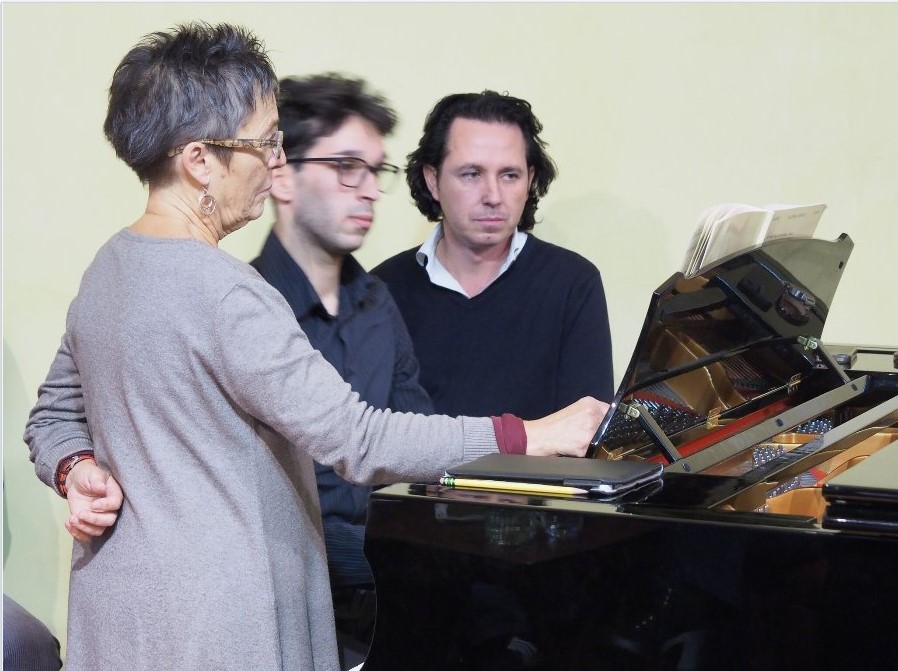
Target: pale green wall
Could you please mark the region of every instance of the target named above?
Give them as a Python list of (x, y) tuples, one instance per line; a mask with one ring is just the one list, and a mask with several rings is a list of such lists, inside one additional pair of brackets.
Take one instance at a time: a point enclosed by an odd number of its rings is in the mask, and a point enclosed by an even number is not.
[[(541, 208), (537, 234), (583, 253), (602, 269), (609, 300), (618, 377), (626, 366), (651, 291), (678, 268), (698, 214), (713, 202), (828, 202), (818, 235), (831, 238), (848, 231), (857, 243), (824, 335), (828, 341), (898, 342), (896, 306), (898, 234), (898, 6), (894, 4), (348, 4), (39, 4), (3, 4), (3, 114), (4, 466), (8, 528), (4, 588), (64, 637), (69, 539), (62, 529), (66, 506), (35, 479), (21, 436), (27, 414), (62, 333), (66, 307), (98, 245), (142, 212), (144, 190), (104, 142), (101, 129), (109, 78), (120, 57), (144, 34), (189, 19), (245, 23), (266, 41), (280, 75), (342, 70), (365, 76), (391, 99), (403, 120), (387, 147), (397, 163), (415, 145), (425, 113), (444, 93), (495, 88), (531, 100), (561, 174)], [(400, 189), (378, 205), (378, 223), (360, 257), (368, 268), (393, 253), (418, 243), (429, 228)], [(247, 261), (256, 252), (271, 220), (266, 216), (225, 241), (225, 247)]]

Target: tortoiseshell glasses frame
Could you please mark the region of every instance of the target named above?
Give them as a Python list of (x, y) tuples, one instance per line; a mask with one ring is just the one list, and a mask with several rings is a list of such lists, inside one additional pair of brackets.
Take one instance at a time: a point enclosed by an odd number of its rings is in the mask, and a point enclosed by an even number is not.
[[(283, 150), (283, 130), (278, 130), (273, 138), (265, 139), (201, 139), (196, 141), (206, 144), (230, 148), (253, 148), (258, 149), (271, 148), (274, 159), (279, 159)], [(183, 151), (187, 144), (183, 144), (168, 151), (167, 156), (172, 157)]]

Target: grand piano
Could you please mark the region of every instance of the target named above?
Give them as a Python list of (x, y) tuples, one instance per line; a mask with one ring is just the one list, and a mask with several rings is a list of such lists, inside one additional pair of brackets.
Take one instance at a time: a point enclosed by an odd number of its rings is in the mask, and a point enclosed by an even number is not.
[(375, 635), (363, 671), (408, 669), (438, 671), (518, 668), (554, 670), (681, 669), (745, 670), (804, 669), (863, 670), (898, 669), (898, 648), (893, 644), (898, 608), (898, 348), (824, 344), (820, 341), (827, 313), (853, 245), (848, 235), (835, 240), (783, 239), (727, 258), (694, 278), (676, 273), (651, 296), (644, 325), (620, 387), (587, 458), (646, 460), (664, 463), (662, 480), (611, 500), (448, 489), (433, 483), (402, 483), (372, 494), (365, 548), (376, 578), (378, 608)]

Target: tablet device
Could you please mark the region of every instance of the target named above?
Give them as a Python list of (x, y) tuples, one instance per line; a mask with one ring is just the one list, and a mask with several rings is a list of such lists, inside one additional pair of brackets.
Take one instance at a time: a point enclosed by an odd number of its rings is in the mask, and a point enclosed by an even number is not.
[(590, 493), (606, 496), (625, 492), (661, 478), (663, 473), (663, 466), (659, 463), (640, 461), (592, 459), (588, 458), (499, 454), (490, 454), (447, 470), (448, 475), (458, 478), (500, 480), (516, 482), (552, 484), (588, 489)]

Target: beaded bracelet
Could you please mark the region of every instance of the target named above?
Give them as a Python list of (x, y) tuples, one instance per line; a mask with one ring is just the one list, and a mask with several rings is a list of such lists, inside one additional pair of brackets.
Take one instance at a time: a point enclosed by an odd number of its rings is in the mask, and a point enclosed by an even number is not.
[(94, 453), (91, 451), (82, 451), (72, 455), (61, 462), (57, 468), (56, 479), (57, 488), (60, 494), (63, 498), (67, 498), (67, 490), (66, 481), (69, 473), (76, 464), (85, 459), (94, 459)]

